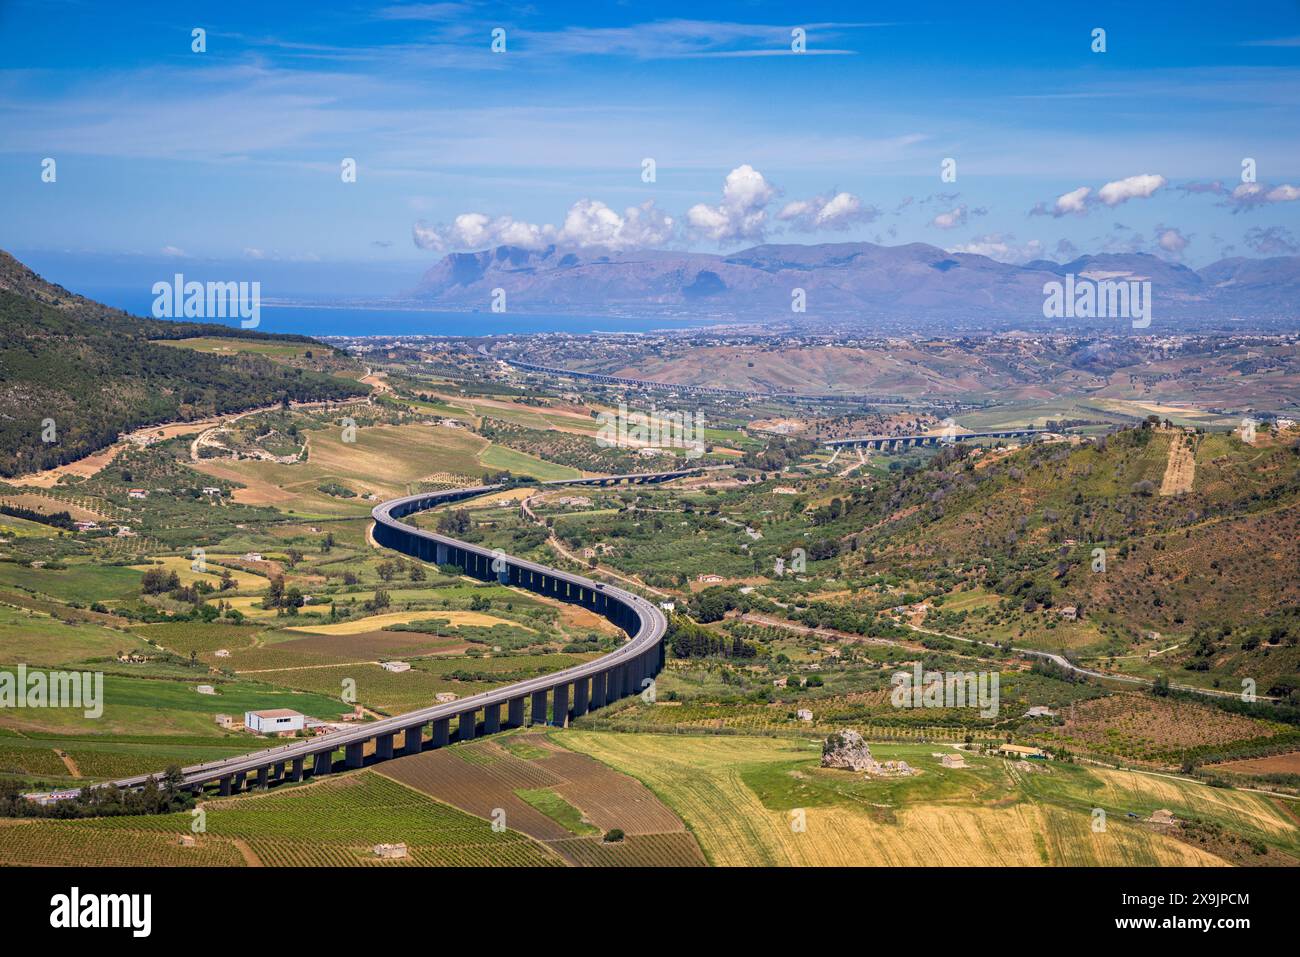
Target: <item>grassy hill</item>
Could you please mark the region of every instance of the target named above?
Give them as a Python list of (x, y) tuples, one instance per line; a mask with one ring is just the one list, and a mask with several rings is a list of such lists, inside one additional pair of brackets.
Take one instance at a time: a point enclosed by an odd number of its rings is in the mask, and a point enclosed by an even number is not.
[[(274, 335), (216, 325), (139, 318), (71, 293), (45, 281), (8, 254), (0, 250), (0, 476), (10, 476), (64, 464), (112, 444), (121, 432), (166, 421), (185, 421), (279, 402), (339, 399), (367, 393), (365, 385), (281, 363), (255, 354), (215, 355), (191, 349), (169, 348), (157, 341), (206, 336), (278, 342), (311, 342), (303, 337)], [(58, 440), (42, 442), (43, 421), (53, 419)]]
[[(859, 493), (833, 531), (858, 525), (854, 563), (871, 572), (889, 571), (914, 581), (934, 580), (940, 592), (955, 588), (978, 591), (986, 597), (979, 609), (943, 604), (928, 623), (984, 638), (1113, 657), (1176, 645), (1159, 663), (1199, 674), (1256, 678), (1261, 694), (1276, 682), (1295, 686), (1300, 632), (1300, 533), (1300, 450), (1296, 435), (1264, 434), (1252, 446), (1229, 434), (1186, 435), (1182, 430), (1145, 427), (1123, 431), (1093, 444), (1040, 446), (983, 462), (960, 451), (947, 452), (895, 484)], [(1190, 488), (1178, 495), (1160, 495), (1162, 480), (1181, 443), (1191, 448)], [(1063, 607), (1078, 608), (1078, 622), (1060, 612)]]

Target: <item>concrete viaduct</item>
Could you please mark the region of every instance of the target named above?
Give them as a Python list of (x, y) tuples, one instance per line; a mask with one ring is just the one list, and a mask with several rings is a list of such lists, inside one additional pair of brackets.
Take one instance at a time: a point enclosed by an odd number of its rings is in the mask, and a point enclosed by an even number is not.
[[(372, 509), (376, 543), (430, 563), (457, 566), (469, 577), (506, 584), (590, 609), (625, 631), (630, 639), (612, 653), (577, 666), (448, 703), (247, 754), (182, 769), (184, 786), (197, 792), (214, 785), (222, 796), (284, 780), (296, 781), (329, 773), (339, 766), (353, 768), (528, 724), (564, 726), (569, 720), (641, 691), (664, 665), (666, 617), (655, 604), (629, 591), (410, 526), (399, 519), (415, 512), (505, 489), (505, 484), (416, 494), (386, 502)], [(655, 473), (546, 484), (609, 484), (610, 480), (660, 481), (699, 470), (685, 470), (679, 473)], [(110, 782), (110, 786), (137, 788), (160, 774), (134, 776)]]
[(910, 446), (935, 445), (942, 443), (954, 443), (974, 439), (993, 439), (1023, 437), (1046, 434), (1048, 430), (1025, 428), (1009, 430), (985, 432), (972, 432), (945, 436), (935, 435), (912, 435), (890, 436), (882, 435), (826, 440), (821, 444), (828, 448), (854, 447), (880, 449), (906, 448)]

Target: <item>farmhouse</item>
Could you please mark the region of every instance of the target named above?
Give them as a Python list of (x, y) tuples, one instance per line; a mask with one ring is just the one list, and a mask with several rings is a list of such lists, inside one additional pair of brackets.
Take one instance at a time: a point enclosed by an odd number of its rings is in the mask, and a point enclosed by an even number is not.
[(441, 703), (449, 703), (458, 699), (459, 695), (453, 692), (440, 692), (435, 695), (436, 702)]
[(234, 722), (232, 716), (228, 714), (219, 714), (214, 715), (214, 720), (216, 725), (224, 729), (232, 729), (234, 726)]
[(214, 686), (207, 684), (200, 684), (195, 687), (196, 693), (208, 695), (215, 695), (216, 693)]
[(270, 710), (252, 711), (245, 712), (244, 725), (250, 731), (261, 734), (276, 734), (297, 732), (304, 728), (304, 716), (299, 712), (289, 709), (268, 709)]
[(222, 490), (218, 487), (203, 487), (202, 492), (204, 495), (213, 496), (220, 496)]
[(1151, 823), (1162, 825), (1172, 825), (1176, 823), (1176, 819), (1172, 811), (1168, 809), (1160, 809), (1153, 812), (1148, 820)]
[(1035, 718), (1040, 717), (1055, 717), (1057, 713), (1046, 706), (1033, 706), (1025, 713), (1025, 717)]
[(1048, 759), (1047, 753), (1038, 748), (1028, 746), (1009, 744), (1003, 744), (998, 749), (998, 753), (1008, 757), (1042, 760)]
[(814, 717), (810, 709), (800, 709), (795, 713), (798, 719), (805, 722), (812, 722)]
[(263, 557), (260, 552), (248, 552), (243, 556), (243, 560), (247, 562), (263, 562)]
[(408, 671), (412, 668), (409, 663), (401, 661), (390, 661), (383, 662), (381, 666), (384, 670), (395, 673), (399, 673)]
[(130, 489), (128, 492), (128, 497), (132, 499), (145, 499), (149, 493), (143, 489)]
[(406, 843), (383, 843), (373, 846), (373, 853), (378, 857), (384, 859), (399, 859), (408, 857), (408, 851)]
[(964, 756), (960, 754), (945, 754), (941, 759), (941, 764), (945, 767), (959, 769), (968, 767), (965, 762)]
[(718, 583), (724, 580), (721, 576), (714, 574), (702, 574), (697, 576), (697, 581), (704, 583)]

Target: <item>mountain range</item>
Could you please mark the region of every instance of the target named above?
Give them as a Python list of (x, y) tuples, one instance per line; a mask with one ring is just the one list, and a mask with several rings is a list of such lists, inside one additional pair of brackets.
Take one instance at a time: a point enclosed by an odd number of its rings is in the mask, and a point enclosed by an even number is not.
[(971, 253), (953, 253), (922, 243), (890, 247), (865, 242), (812, 245), (764, 244), (725, 255), (676, 251), (498, 247), (485, 251), (448, 254), (425, 273), (410, 297), (450, 309), (490, 310), (494, 288), (505, 290), (507, 311), (585, 314), (680, 315), (744, 320), (778, 316), (796, 322), (802, 315), (792, 312), (794, 289), (805, 290), (807, 318), (883, 320), (916, 324), (937, 320), (998, 327), (1043, 323), (1044, 284), (1067, 277), (1151, 281), (1155, 319), (1216, 321), (1246, 319), (1272, 324), (1295, 318), (1300, 282), (1300, 256), (1260, 259), (1230, 258), (1197, 270), (1144, 253), (1086, 255), (1064, 264), (1043, 259), (1014, 265)]

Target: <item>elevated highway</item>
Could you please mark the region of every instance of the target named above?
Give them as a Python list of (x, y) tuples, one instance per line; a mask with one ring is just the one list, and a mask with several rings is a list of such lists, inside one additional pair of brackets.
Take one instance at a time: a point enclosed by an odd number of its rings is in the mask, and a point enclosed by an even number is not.
[[(293, 741), (251, 753), (182, 769), (183, 786), (198, 791), (213, 784), (223, 796), (250, 787), (330, 773), (338, 767), (354, 768), (527, 724), (565, 725), (567, 721), (641, 691), (662, 668), (667, 620), (656, 604), (626, 590), (418, 528), (401, 521), (405, 515), (505, 489), (504, 484), (409, 495), (383, 503), (372, 509), (375, 542), (425, 562), (456, 566), (467, 576), (517, 587), (593, 610), (621, 628), (630, 637), (620, 648), (602, 657), (567, 669), (471, 696), (309, 739)], [(162, 773), (121, 778), (109, 784), (124, 788), (137, 788)], [(631, 482), (648, 476), (614, 476)], [(693, 474), (694, 469), (655, 475)]]
[(1048, 430), (1028, 428), (996, 431), (957, 433), (945, 435), (914, 434), (910, 435), (877, 435), (825, 440), (821, 444), (828, 448), (852, 447), (881, 449), (928, 445), (949, 444), (974, 439), (992, 439), (1026, 437), (1048, 434)]

